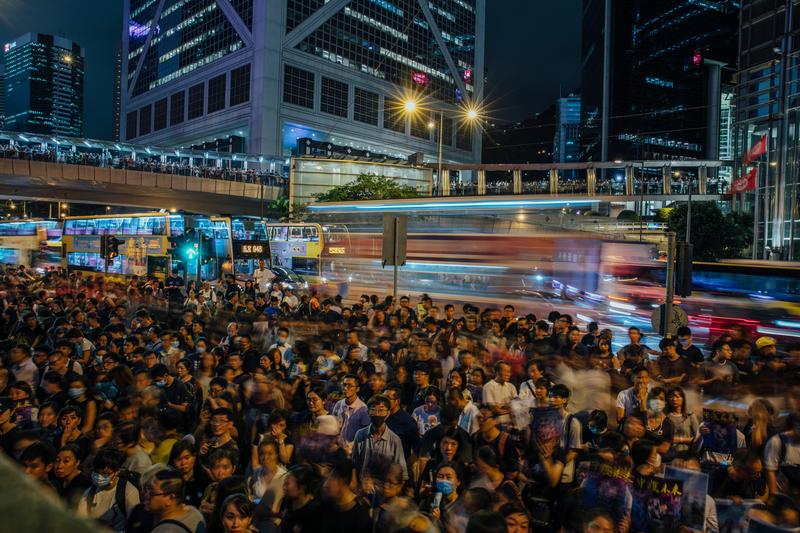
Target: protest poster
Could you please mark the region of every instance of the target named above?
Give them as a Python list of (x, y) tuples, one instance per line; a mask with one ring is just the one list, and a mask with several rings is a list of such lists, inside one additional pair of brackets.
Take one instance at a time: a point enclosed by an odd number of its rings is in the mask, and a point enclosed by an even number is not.
[(720, 533), (746, 533), (748, 526), (748, 512), (751, 507), (759, 503), (757, 500), (745, 500), (738, 505), (729, 499), (715, 499), (716, 508), (717, 508), (718, 527)]
[(736, 449), (737, 445), (736, 422), (736, 415), (733, 413), (708, 409), (703, 409), (703, 426), (709, 430), (703, 433), (703, 448), (707, 451), (728, 454), (733, 453)]
[(682, 481), (665, 479), (648, 476), (640, 476), (636, 475), (631, 486), (632, 497), (631, 516), (631, 533), (670, 533), (679, 530), (681, 516), (682, 492)]
[(554, 407), (536, 407), (531, 410), (531, 424), (532, 434), (534, 441), (545, 442), (556, 441), (560, 439), (563, 432), (564, 424), (558, 409)]
[(582, 502), (585, 509), (600, 508), (608, 510), (614, 520), (618, 522), (626, 516), (628, 512), (626, 501), (630, 490), (630, 478), (629, 471), (625, 466), (606, 463), (591, 463), (583, 485)]
[(682, 524), (690, 529), (698, 531), (703, 531), (705, 527), (706, 497), (707, 496), (709, 479), (708, 474), (702, 472), (667, 466), (664, 475), (665, 479), (676, 480), (682, 481), (682, 487), (683, 493), (681, 507), (681, 520)]

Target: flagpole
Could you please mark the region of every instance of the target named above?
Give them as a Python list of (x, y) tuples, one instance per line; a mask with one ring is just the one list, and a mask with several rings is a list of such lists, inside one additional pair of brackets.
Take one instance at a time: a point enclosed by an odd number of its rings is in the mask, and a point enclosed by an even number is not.
[[(752, 259), (757, 261), (759, 232), (758, 231), (758, 222), (760, 214), (759, 195), (759, 182), (761, 178), (760, 163), (756, 167), (759, 171), (756, 177), (756, 186), (754, 190), (753, 219), (754, 217), (753, 229)], [(744, 193), (742, 193), (742, 202), (744, 202)], [(744, 164), (743, 171), (746, 166)], [(748, 152), (751, 149), (747, 148)]]
[(767, 131), (766, 144), (765, 142), (766, 152), (766, 163), (764, 175), (764, 179), (763, 212), (762, 216), (764, 217), (764, 245), (762, 251), (762, 259), (767, 260), (767, 244), (769, 224), (767, 223), (767, 219), (769, 208), (769, 197), (768, 192), (769, 182), (770, 154), (770, 147), (771, 131), (772, 127), (770, 126)]

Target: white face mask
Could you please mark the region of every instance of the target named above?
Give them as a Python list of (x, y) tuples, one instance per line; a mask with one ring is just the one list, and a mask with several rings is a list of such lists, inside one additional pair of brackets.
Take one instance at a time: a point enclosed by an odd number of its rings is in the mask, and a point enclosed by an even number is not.
[(665, 402), (659, 399), (655, 399), (648, 402), (648, 408), (651, 412), (656, 413), (660, 413), (664, 410), (665, 406)]

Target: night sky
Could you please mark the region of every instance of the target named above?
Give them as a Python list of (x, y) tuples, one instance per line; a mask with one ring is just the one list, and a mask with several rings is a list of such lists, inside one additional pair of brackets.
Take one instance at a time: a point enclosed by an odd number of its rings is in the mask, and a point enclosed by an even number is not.
[[(562, 0), (558, 2), (547, 2), (543, 0), (487, 0), (486, 62), (488, 70), (489, 87), (487, 93), (489, 118), (507, 121), (517, 121), (531, 116), (547, 107), (559, 94), (559, 84), (564, 95), (580, 86), (580, 0)], [(86, 57), (85, 135), (94, 138), (109, 138), (111, 133), (111, 113), (115, 48), (121, 36), (122, 0), (0, 0), (0, 42), (5, 43), (28, 31), (59, 35), (73, 40), (84, 46)]]

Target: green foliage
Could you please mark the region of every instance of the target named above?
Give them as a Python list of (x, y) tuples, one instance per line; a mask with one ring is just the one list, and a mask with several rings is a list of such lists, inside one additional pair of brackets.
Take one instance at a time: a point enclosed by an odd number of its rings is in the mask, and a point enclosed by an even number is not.
[(673, 210), (673, 208), (660, 208), (656, 213), (656, 221), (661, 222), (667, 222), (670, 214)]
[(356, 179), (349, 183), (331, 188), (327, 192), (316, 195), (317, 201), (322, 202), (332, 202), (397, 199), (416, 198), (421, 196), (414, 187), (399, 184), (395, 179), (373, 174), (360, 174)]
[[(270, 219), (281, 220), (287, 220), (289, 213), (289, 201), (287, 197), (281, 197), (274, 200), (270, 201), (265, 210), (265, 216)], [(306, 210), (304, 204), (295, 203), (293, 207), (293, 219), (295, 220), (302, 219)]]
[(632, 221), (637, 222), (641, 220), (639, 214), (632, 210), (623, 210), (618, 214), (617, 219), (621, 221)]
[[(733, 258), (741, 256), (743, 250), (750, 246), (752, 239), (752, 217), (748, 215), (741, 215), (734, 213), (724, 215), (715, 202), (693, 202), (691, 217), (691, 241), (694, 246), (694, 260), (711, 261), (726, 258)], [(687, 204), (683, 203), (672, 209), (667, 220), (668, 229), (676, 233), (678, 240), (685, 240), (687, 221)]]

